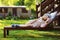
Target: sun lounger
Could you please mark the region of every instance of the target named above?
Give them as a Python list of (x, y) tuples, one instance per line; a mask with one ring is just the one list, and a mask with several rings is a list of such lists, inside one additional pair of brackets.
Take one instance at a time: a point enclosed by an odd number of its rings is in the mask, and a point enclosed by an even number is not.
[(54, 29), (52, 28), (47, 28), (50, 23), (51, 25), (51, 22), (55, 19), (57, 12), (54, 12), (50, 14), (51, 16), (51, 20), (44, 28), (38, 27), (30, 27), (32, 26), (26, 27), (20, 27), (22, 26), (18, 27), (20, 26), (15, 27), (11, 27), (7, 26), (9, 27), (4, 27), (4, 37), (6, 37), (6, 35), (9, 35), (9, 30), (43, 30), (48, 29), (46, 30), (50, 29)]

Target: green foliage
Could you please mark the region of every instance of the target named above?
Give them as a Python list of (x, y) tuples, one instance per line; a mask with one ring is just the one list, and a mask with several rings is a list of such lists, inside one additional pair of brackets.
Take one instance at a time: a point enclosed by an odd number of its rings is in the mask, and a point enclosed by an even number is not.
[(12, 19), (12, 15), (10, 11), (5, 19), (10, 20)]
[(5, 18), (1, 16), (0, 15), (0, 20), (3, 20)]
[(21, 5), (19, 6), (23, 5), (24, 5), (24, 0), (20, 0), (15, 3), (13, 4), (18, 6)]
[(9, 6), (19, 6), (24, 5), (28, 7), (26, 9), (30, 10), (28, 9), (34, 9), (32, 10), (36, 11), (36, 2), (40, 3), (40, 2), (44, 0), (0, 0), (0, 6), (4, 5)]
[(16, 2), (20, 0), (0, 0), (2, 5), (11, 6), (15, 5), (14, 4), (14, 3), (18, 3)]
[(32, 9), (36, 10), (36, 0), (25, 0), (24, 2), (27, 7), (27, 9)]
[(2, 1), (0, 0), (0, 5), (2, 5)]
[(41, 3), (43, 1), (45, 0), (37, 0), (39, 1), (35, 0), (39, 3)]

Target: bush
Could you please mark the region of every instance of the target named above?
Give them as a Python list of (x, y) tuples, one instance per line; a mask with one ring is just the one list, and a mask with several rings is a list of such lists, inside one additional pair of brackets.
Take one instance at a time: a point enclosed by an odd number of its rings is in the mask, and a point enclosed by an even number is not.
[(9, 13), (6, 17), (5, 19), (10, 20), (12, 17), (12, 15), (10, 11)]
[(4, 19), (11, 20), (12, 17), (10, 16), (8, 16)]
[(16, 16), (12, 17), (11, 19), (15, 20), (19, 20), (20, 18)]
[(4, 17), (0, 16), (0, 20), (4, 19)]

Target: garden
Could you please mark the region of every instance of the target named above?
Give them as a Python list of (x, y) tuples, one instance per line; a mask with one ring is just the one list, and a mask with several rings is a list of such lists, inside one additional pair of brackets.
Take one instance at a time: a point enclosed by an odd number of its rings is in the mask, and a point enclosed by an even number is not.
[(24, 24), (29, 20), (25, 19), (26, 20), (21, 19), (19, 20), (0, 20), (0, 40), (60, 40), (60, 31), (56, 30), (51, 30), (49, 31), (50, 30), (46, 31), (41, 30), (43, 31), (33, 30), (13, 30), (9, 31), (9, 36), (8, 36), (5, 38), (4, 39), (3, 30), (5, 26), (10, 26), (12, 24)]
[[(9, 31), (9, 35), (6, 36), (8, 37), (4, 38), (4, 27), (8, 26), (12, 26), (12, 24), (20, 24), (18, 25), (24, 24), (30, 20), (36, 19), (36, 0), (8, 0), (10, 1), (6, 0), (0, 0), (0, 6), (6, 5), (7, 6), (15, 6), (13, 5), (17, 6), (22, 5), (20, 6), (24, 5), (28, 7), (26, 8), (27, 10), (31, 9), (32, 11), (33, 18), (32, 16), (32, 18), (28, 17), (30, 18), (24, 18), (14, 17), (9, 14), (6, 18), (4, 18), (0, 17), (0, 40), (60, 40), (60, 31), (58, 30), (13, 30)], [(40, 2), (44, 0), (37, 0), (39, 1), (37, 2), (41, 1)]]

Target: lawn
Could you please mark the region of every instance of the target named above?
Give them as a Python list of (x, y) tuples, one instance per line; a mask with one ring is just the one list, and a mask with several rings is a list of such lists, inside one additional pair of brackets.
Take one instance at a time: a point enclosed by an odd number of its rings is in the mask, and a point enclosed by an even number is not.
[(4, 38), (3, 35), (3, 28), (6, 26), (10, 26), (12, 24), (23, 24), (27, 22), (29, 20), (0, 20), (0, 40), (60, 40), (60, 31), (56, 30), (50, 30), (52, 31), (47, 30), (49, 31), (44, 31), (32, 30), (11, 30), (9, 36), (6, 37), (8, 38)]

